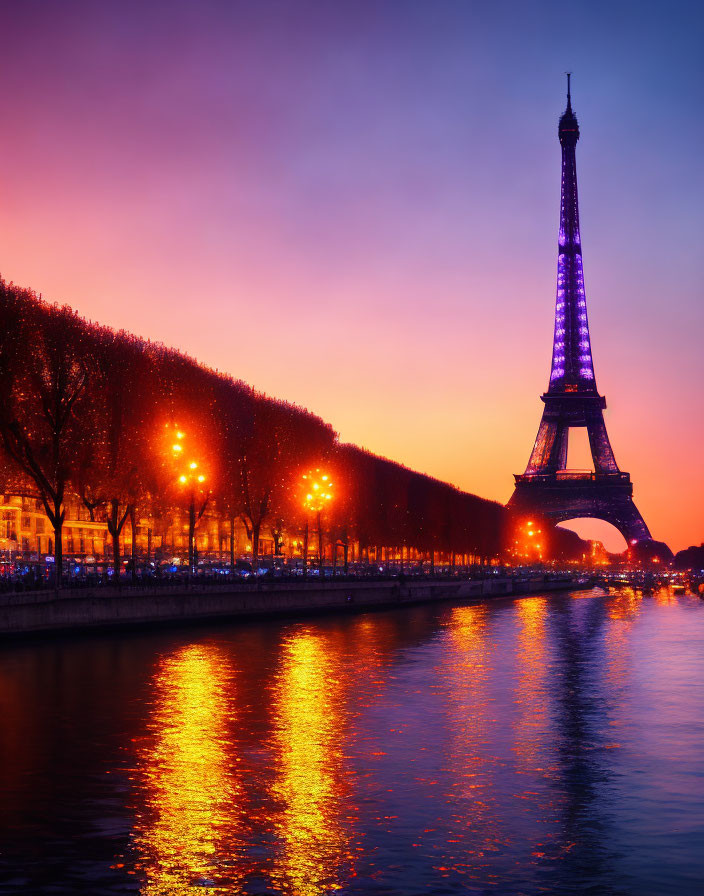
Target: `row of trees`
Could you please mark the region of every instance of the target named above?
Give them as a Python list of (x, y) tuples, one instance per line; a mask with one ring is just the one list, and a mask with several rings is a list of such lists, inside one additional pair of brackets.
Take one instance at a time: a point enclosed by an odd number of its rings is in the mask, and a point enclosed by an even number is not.
[(335, 478), (335, 496), (325, 514), (330, 537), (343, 544), (411, 546), (419, 550), (471, 553), (487, 557), (500, 554), (511, 518), (505, 508), (350, 446), (339, 446), (331, 426), (302, 408), (270, 398), (167, 347), (82, 320), (71, 308), (47, 304), (34, 294), (0, 280), (0, 431), (2, 454), (0, 485), (5, 493), (32, 493), (39, 498), (54, 530), (56, 565), (60, 577), (62, 533), (68, 496), (78, 496), (90, 513), (104, 512), (118, 570), (120, 559), (119, 537), (129, 519), (134, 534), (137, 514), (157, 517), (177, 510), (188, 519), (189, 563), (193, 562), (194, 533), (206, 511), (229, 521), (231, 534), (238, 518), (245, 523), (255, 556), (262, 532), (301, 526), (306, 511), (302, 475), (308, 469), (326, 467)]

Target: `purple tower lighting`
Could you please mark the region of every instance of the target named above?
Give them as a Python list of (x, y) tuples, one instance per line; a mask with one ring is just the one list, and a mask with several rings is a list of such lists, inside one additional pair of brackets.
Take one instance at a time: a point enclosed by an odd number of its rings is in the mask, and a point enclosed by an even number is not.
[(571, 106), (570, 77), (568, 73), (567, 107), (559, 122), (558, 134), (562, 150), (562, 175), (555, 324), (549, 392), (575, 390), (596, 393), (586, 305), (580, 233), (575, 149), (579, 136), (579, 127)]

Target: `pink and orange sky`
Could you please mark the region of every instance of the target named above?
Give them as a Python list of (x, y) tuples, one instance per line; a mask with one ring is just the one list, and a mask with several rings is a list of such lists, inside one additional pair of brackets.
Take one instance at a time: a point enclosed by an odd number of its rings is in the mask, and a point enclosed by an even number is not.
[[(577, 153), (586, 284), (597, 382), (608, 403), (606, 420), (618, 462), (635, 480), (635, 499), (654, 535), (676, 549), (704, 540), (702, 235), (702, 11), (693, 3), (540, 4), (443, 2), (41, 3), (1, 4), (0, 271), (5, 278), (72, 305), (83, 315), (175, 346), (271, 394), (304, 405), (333, 423), (341, 437), (478, 494), (506, 502), (526, 463), (542, 411), (539, 395), (547, 386), (552, 333), (560, 168), (557, 120), (564, 106), (564, 69), (573, 69), (573, 99), (582, 134)], [(621, 536), (593, 521), (574, 527), (621, 550)]]

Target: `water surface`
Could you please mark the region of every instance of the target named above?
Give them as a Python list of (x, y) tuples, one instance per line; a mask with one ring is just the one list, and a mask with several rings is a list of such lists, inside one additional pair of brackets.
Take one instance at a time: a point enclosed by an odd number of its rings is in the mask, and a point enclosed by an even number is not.
[(1, 645), (0, 659), (0, 893), (287, 894), (344, 894), (565, 893), (630, 894), (698, 893), (704, 876), (704, 602), (692, 597), (613, 595), (589, 592), (304, 620), (108, 635)]

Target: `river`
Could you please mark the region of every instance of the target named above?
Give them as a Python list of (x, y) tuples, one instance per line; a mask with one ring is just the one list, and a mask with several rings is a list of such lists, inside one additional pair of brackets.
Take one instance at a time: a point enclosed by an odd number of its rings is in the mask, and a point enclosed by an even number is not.
[(704, 871), (704, 600), (665, 593), (642, 597), (628, 590), (611, 596), (595, 591), (317, 618), (4, 642), (0, 648), (0, 893), (191, 894), (413, 894), (498, 893), (686, 894), (700, 892)]

